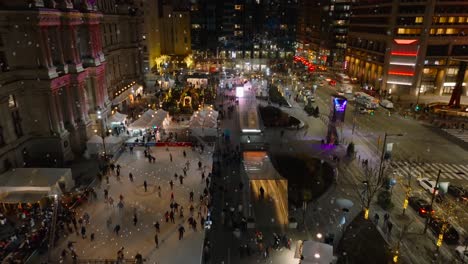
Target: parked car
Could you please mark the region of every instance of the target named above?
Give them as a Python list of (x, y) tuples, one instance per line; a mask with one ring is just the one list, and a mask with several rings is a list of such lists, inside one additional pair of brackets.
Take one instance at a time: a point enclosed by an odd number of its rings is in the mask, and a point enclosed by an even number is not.
[(466, 246), (464, 245), (460, 245), (455, 248), (456, 255), (464, 262), (462, 263), (468, 263), (468, 250)]
[(416, 196), (411, 196), (413, 197), (409, 197), (408, 201), (410, 206), (416, 211), (417, 211), (420, 216), (425, 217), (428, 215), (433, 215), (434, 213), (434, 211), (430, 204), (425, 200), (421, 198)]
[[(443, 241), (447, 244), (451, 245), (455, 245), (459, 243), (460, 235), (459, 237), (458, 231), (454, 228), (448, 223), (446, 223), (447, 227), (445, 228), (447, 228), (444, 234), (444, 237)], [(440, 219), (435, 217), (431, 217), (429, 220), (428, 225), (432, 232), (437, 236), (439, 235), (443, 226), (443, 221)]]
[(452, 195), (452, 196), (461, 201), (468, 201), (468, 191), (459, 186), (451, 185), (449, 185), (448, 190), (448, 194)]
[[(436, 182), (434, 181), (432, 181), (427, 178), (422, 178), (418, 180), (420, 186), (431, 194), (433, 193), (435, 188)], [(438, 190), (435, 190), (435, 194), (437, 195), (438, 194)]]
[(367, 109), (363, 107), (359, 107), (359, 113), (362, 114), (367, 114), (368, 112), (368, 110)]

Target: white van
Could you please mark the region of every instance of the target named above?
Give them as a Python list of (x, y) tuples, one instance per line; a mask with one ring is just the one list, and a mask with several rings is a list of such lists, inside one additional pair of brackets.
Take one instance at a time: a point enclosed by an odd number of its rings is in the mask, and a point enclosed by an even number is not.
[(393, 107), (394, 107), (392, 102), (388, 100), (382, 100), (380, 103), (381, 106), (387, 109), (393, 109)]

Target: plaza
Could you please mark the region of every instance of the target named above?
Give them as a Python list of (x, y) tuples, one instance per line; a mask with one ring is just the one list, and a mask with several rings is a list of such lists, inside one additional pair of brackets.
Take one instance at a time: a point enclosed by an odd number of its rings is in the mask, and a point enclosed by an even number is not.
[[(188, 147), (150, 147), (150, 154), (156, 158), (155, 163), (149, 163), (148, 159), (144, 157), (144, 147), (136, 147), (131, 154), (128, 150), (122, 154), (114, 163), (121, 166), (120, 178), (111, 172), (109, 176), (109, 184), (106, 183), (106, 176), (95, 189), (97, 198), (76, 209), (77, 218), (87, 213), (91, 216), (89, 224), (83, 223), (87, 229), (86, 238), (82, 238), (81, 234), (64, 235), (52, 253), (52, 259), (59, 259), (62, 250), (67, 248), (68, 242), (73, 242), (73, 246), (81, 262), (110, 259), (116, 259), (117, 252), (123, 247), (125, 260), (130, 260), (138, 253), (142, 254), (147, 263), (194, 263), (200, 261), (204, 235), (203, 228), (198, 213), (200, 202), (199, 196), (203, 194), (206, 183), (201, 177), (203, 169), (207, 178), (212, 166), (212, 151), (205, 148), (203, 154), (199, 149), (193, 150)], [(171, 192), (174, 196), (174, 201), (180, 205), (178, 211), (175, 215), (175, 223), (165, 222), (165, 212), (170, 210)], [(190, 216), (190, 205), (194, 207), (193, 215), (198, 223), (196, 232), (188, 226), (187, 220)], [(184, 175), (183, 170), (188, 160), (191, 163), (181, 185), (178, 177), (176, 180), (173, 174)], [(156, 248), (154, 238), (156, 231), (154, 224), (160, 222), (159, 248)], [(109, 195), (114, 201), (113, 206), (106, 202), (104, 195), (104, 189), (108, 189)], [(185, 229), (184, 239), (178, 241), (178, 229), (181, 224)], [(123, 196), (123, 209), (117, 206), (120, 194)], [(113, 230), (116, 225), (121, 225), (121, 231), (117, 236)], [(207, 211), (206, 206), (201, 206), (201, 213), (206, 219)], [(192, 190), (194, 194), (194, 202), (190, 203), (189, 194)], [(133, 216), (135, 212), (137, 216), (137, 225), (133, 224)], [(180, 217), (179, 212), (183, 208), (184, 216)], [(94, 232), (95, 240), (91, 241), (90, 236)], [(133, 183), (129, 178), (129, 173), (133, 174)], [(158, 186), (161, 186), (161, 197), (159, 197)], [(202, 164), (201, 170), (197, 168), (200, 160)], [(69, 254), (64, 262), (71, 261)], [(172, 191), (170, 185), (171, 179), (174, 185)], [(144, 187), (145, 179), (147, 183), (147, 192)], [(186, 152), (187, 157), (185, 159), (182, 151)], [(173, 161), (169, 160), (171, 154)]]

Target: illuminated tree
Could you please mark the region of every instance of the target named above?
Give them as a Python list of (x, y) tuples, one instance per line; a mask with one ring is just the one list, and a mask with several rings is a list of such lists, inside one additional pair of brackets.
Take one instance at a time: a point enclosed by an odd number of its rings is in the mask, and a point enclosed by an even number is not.
[(155, 61), (157, 69), (158, 72), (161, 73), (163, 68), (162, 69), (162, 65), (170, 61), (170, 56), (166, 55), (162, 55), (160, 56), (156, 58), (155, 57)]
[(192, 54), (187, 55), (184, 59), (185, 65), (186, 63), (187, 68), (191, 69), (194, 65), (194, 60)]

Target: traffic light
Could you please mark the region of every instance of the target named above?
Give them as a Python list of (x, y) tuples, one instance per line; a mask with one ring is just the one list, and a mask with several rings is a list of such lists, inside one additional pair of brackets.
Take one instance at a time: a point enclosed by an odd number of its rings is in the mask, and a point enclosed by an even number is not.
[(415, 110), (417, 113), (420, 109), (420, 106), (418, 105), (416, 105)]

